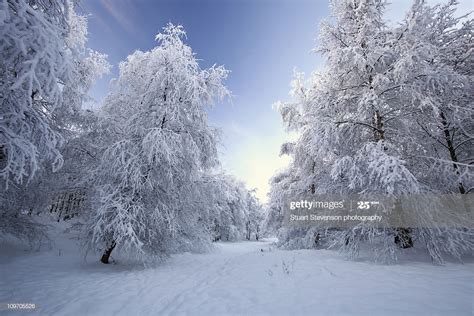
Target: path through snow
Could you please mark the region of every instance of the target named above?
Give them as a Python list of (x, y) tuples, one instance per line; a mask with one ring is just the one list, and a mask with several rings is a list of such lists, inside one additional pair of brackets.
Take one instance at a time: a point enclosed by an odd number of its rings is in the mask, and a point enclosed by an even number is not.
[[(158, 267), (145, 269), (120, 264), (107, 266), (99, 263), (83, 263), (78, 254), (63, 252), (59, 255), (59, 245), (50, 251), (35, 253), (22, 253), (5, 251), (0, 257), (0, 303), (17, 302), (36, 303), (36, 311), (23, 314), (58, 315), (221, 315), (235, 314), (256, 315), (459, 315), (472, 315), (473, 279), (474, 263), (462, 264), (450, 263), (444, 266), (435, 266), (425, 262), (413, 262), (394, 265), (380, 265), (369, 262), (354, 262), (342, 260), (335, 252), (310, 250), (288, 251), (276, 250), (270, 241), (255, 242), (217, 243), (215, 251), (207, 254), (185, 254), (174, 256)], [(10, 315), (23, 315), (20, 311), (10, 311)]]

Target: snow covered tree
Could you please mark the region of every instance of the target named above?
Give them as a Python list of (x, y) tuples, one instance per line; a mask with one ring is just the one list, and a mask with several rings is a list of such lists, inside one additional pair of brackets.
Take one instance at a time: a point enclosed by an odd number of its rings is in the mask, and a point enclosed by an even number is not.
[(414, 105), (417, 111), (411, 115), (416, 124), (419, 133), (417, 136), (425, 146), (422, 154), (410, 153), (420, 161), (417, 166), (423, 179), (434, 190), (446, 193), (455, 192), (463, 194), (468, 192), (473, 185), (473, 169), (469, 166), (473, 160), (473, 153), (472, 149), (474, 128), (472, 118), (474, 114), (472, 90), (472, 66), (474, 62), (472, 55), (473, 20), (466, 17), (455, 17), (456, 0), (444, 5), (428, 6), (422, 1), (415, 1), (404, 22), (394, 33), (398, 43), (394, 46), (400, 57), (393, 66), (396, 77), (396, 87), (404, 98), (404, 102)]
[[(384, 1), (333, 1), (332, 6), (336, 25), (324, 22), (321, 26), (321, 45), (319, 50), (327, 59), (326, 69), (322, 75), (314, 75), (310, 89), (305, 89), (301, 79), (296, 77), (294, 93), (299, 99), (298, 104), (281, 106), (282, 115), (289, 125), (296, 121), (301, 134), (299, 142), (294, 149), (294, 163), (305, 171), (301, 173), (301, 181), (306, 182), (311, 193), (366, 194), (398, 195), (418, 192), (418, 183), (406, 167), (395, 143), (407, 140), (398, 138), (393, 141), (387, 138), (391, 132), (403, 128), (398, 121), (392, 126), (388, 124), (388, 115), (397, 109), (397, 104), (389, 101), (386, 91), (391, 85), (388, 69), (393, 55), (391, 49), (385, 45), (387, 41), (387, 34), (383, 19)], [(341, 247), (356, 247), (356, 243), (346, 241), (358, 238), (361, 229), (353, 229), (344, 232)]]
[(263, 206), (255, 196), (255, 189), (247, 192), (247, 201), (249, 218), (248, 220), (249, 224), (248, 241), (254, 236), (257, 241), (261, 238), (264, 218), (264, 211)]
[(257, 241), (260, 236), (261, 227), (263, 219), (263, 207), (255, 196), (255, 191), (247, 189), (244, 183), (229, 175), (218, 173), (203, 177), (202, 181), (201, 198), (197, 199), (202, 204), (201, 208), (209, 215), (207, 220), (213, 241), (223, 240), (228, 241), (233, 241), (245, 239), (249, 240), (254, 236)]
[[(444, 49), (438, 47), (449, 38), (458, 40), (456, 53), (466, 59), (470, 35), (466, 23), (458, 35), (453, 35), (454, 20), (446, 19), (447, 9), (434, 13), (438, 9), (417, 10), (424, 5), (416, 2), (403, 27), (390, 30), (383, 21), (385, 1), (369, 0), (332, 1), (334, 24), (325, 21), (321, 26), (319, 51), (326, 59), (326, 66), (322, 73), (314, 73), (306, 83), (301, 74), (297, 74), (293, 84), (294, 103), (280, 103), (279, 108), (287, 128), (295, 130), (300, 134), (298, 142), (284, 145), (281, 152), (291, 154), (293, 158), (290, 168), (294, 171), (292, 184), (284, 190), (295, 199), (306, 193), (352, 195), (368, 198), (380, 196), (397, 199), (415, 195), (437, 192), (435, 182), (426, 182), (426, 174), (439, 172), (419, 153), (439, 161), (451, 162), (450, 181), (459, 185), (468, 181), (470, 170), (468, 166), (449, 159), (430, 156), (434, 152), (425, 141), (428, 130), (441, 125), (441, 135), (446, 136), (446, 125), (465, 133), (459, 146), (467, 145), (472, 114), (469, 100), (471, 85), (467, 78), (446, 70), (448, 62), (440, 58), (451, 53), (431, 54)], [(361, 242), (370, 242), (376, 255), (395, 258), (398, 248), (412, 247), (415, 239), (428, 243), (435, 229), (412, 229), (408, 227), (392, 227), (388, 221), (376, 227), (366, 223), (361, 223), (349, 229), (325, 230), (328, 246), (337, 246), (351, 257), (357, 255)], [(471, 248), (472, 244), (465, 235), (451, 230), (436, 240), (440, 245), (427, 245), (434, 260), (439, 261), (441, 249), (456, 255)], [(286, 232), (288, 244), (294, 243), (293, 236), (303, 240), (303, 244), (310, 247), (320, 240), (318, 229), (304, 230), (297, 232)], [(436, 217), (427, 206), (411, 210), (416, 218), (412, 224), (416, 227), (426, 227), (426, 219)], [(433, 37), (430, 26), (436, 25), (435, 21), (444, 24), (446, 35)], [(453, 94), (443, 92), (451, 78), (457, 78)], [(443, 123), (442, 112), (452, 117), (453, 124)], [(457, 224), (462, 224), (462, 218), (457, 218)]]
[(258, 203), (250, 191), (246, 189), (245, 184), (232, 176), (221, 173), (205, 175), (200, 181), (200, 197), (196, 199), (204, 213), (207, 214), (206, 222), (213, 241), (223, 240), (226, 241), (232, 241), (241, 240), (247, 237), (253, 226), (251, 226), (251, 214), (258, 211)]
[[(415, 110), (405, 119), (412, 122), (413, 139), (419, 144), (417, 148), (406, 146), (404, 154), (410, 168), (420, 183), (424, 183), (424, 190), (436, 194), (442, 194), (446, 197), (453, 198), (448, 195), (469, 193), (474, 185), (473, 153), (472, 148), (474, 127), (472, 118), (474, 114), (472, 91), (472, 40), (473, 34), (472, 30), (473, 20), (467, 16), (455, 17), (457, 1), (450, 1), (444, 5), (427, 6), (424, 1), (415, 0), (402, 25), (393, 32), (397, 43), (393, 46), (399, 56), (393, 66), (395, 82), (394, 89), (399, 91), (398, 95), (401, 101), (412, 106)], [(440, 215), (452, 218), (457, 225), (448, 229), (441, 227), (418, 227), (413, 233), (416, 239), (425, 245), (434, 261), (442, 263), (442, 252), (448, 252), (458, 257), (463, 253), (472, 251), (474, 244), (472, 237), (472, 226), (462, 213), (447, 209)]]
[(215, 130), (208, 126), (205, 107), (211, 105), (215, 98), (221, 99), (229, 94), (223, 83), (229, 72), (223, 67), (214, 66), (208, 69), (201, 69), (190, 47), (182, 41), (186, 34), (182, 26), (168, 24), (156, 38), (160, 45), (147, 52), (136, 51), (120, 64), (120, 74), (106, 100), (102, 110), (103, 131), (109, 135), (111, 141), (102, 156), (100, 164), (95, 171), (99, 193), (97, 209), (90, 220), (88, 246), (105, 249), (101, 262), (108, 263), (111, 251), (116, 247), (125, 253), (133, 254), (140, 258), (184, 250), (195, 250), (209, 244), (209, 236), (204, 226), (199, 223), (201, 215), (191, 207), (194, 185), (203, 173), (217, 165), (216, 135)]
[(0, 3), (0, 98), (2, 103), (0, 110), (0, 191), (2, 227), (1, 232), (11, 233), (10, 227), (26, 226), (23, 231), (29, 230), (30, 234), (22, 234), (18, 228), (19, 236), (34, 236), (30, 228), (35, 227), (27, 217), (23, 218), (22, 212), (32, 213), (32, 208), (39, 208), (45, 205), (49, 192), (45, 182), (51, 174), (62, 166), (63, 160), (60, 147), (64, 144), (66, 139), (77, 132), (82, 103), (87, 97), (87, 92), (96, 78), (109, 70), (105, 55), (86, 50), (87, 20), (75, 12), (73, 3), (69, 1), (21, 1), (4, 1)]
[[(307, 249), (317, 247), (317, 236), (320, 230), (316, 228), (309, 229), (305, 227), (304, 228), (286, 227), (284, 220), (285, 213), (287, 210), (287, 202), (291, 200), (298, 200), (300, 196), (307, 196), (307, 192), (312, 192), (312, 188), (314, 187), (313, 178), (307, 178), (306, 181), (301, 181), (300, 173), (304, 175), (306, 170), (295, 166), (293, 161), (288, 168), (274, 175), (270, 181), (271, 187), (269, 194), (269, 200), (266, 206), (266, 212), (263, 224), (263, 233), (268, 236), (278, 236), (277, 246), (289, 249)], [(287, 154), (292, 154), (290, 143), (283, 145), (282, 153)]]
[(61, 131), (66, 143), (60, 150), (64, 163), (60, 170), (54, 171), (49, 166), (45, 166), (27, 185), (22, 186), (21, 207), (17, 201), (17, 206), (33, 214), (50, 213), (59, 221), (79, 216), (84, 220), (92, 207), (91, 203), (94, 195), (94, 175), (90, 172), (98, 166), (102, 152), (102, 148), (107, 142), (98, 124), (98, 114), (89, 110), (77, 111), (73, 122), (68, 123), (68, 128)]
[(214, 234), (214, 240), (236, 241), (244, 238), (245, 232), (245, 227), (248, 217), (248, 213), (245, 207), (245, 195), (246, 191), (242, 183), (237, 182), (233, 177), (221, 175), (216, 178), (213, 189), (214, 193), (214, 203), (211, 207), (214, 211), (211, 218), (213, 219), (212, 226), (212, 230)]
[(69, 18), (73, 9), (69, 1), (46, 2), (42, 1), (3, 1), (0, 5), (0, 50), (1, 54), (0, 63), (2, 103), (0, 120), (0, 155), (1, 159), (0, 174), (6, 187), (11, 182), (19, 184), (25, 179), (31, 179), (39, 167), (40, 161), (51, 160), (55, 169), (61, 166), (62, 161), (58, 149), (62, 139), (52, 123), (54, 119), (53, 113), (62, 107), (69, 107), (69, 103), (64, 103), (62, 89), (69, 82), (73, 68), (71, 56), (76, 52), (75, 41), (69, 40), (70, 30)]

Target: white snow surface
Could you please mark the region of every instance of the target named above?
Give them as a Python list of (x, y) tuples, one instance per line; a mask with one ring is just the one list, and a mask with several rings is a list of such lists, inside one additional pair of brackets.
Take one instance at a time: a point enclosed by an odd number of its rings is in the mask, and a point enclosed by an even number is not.
[(225, 243), (216, 243), (215, 250), (205, 254), (195, 254), (187, 253), (173, 256), (161, 264), (146, 268), (118, 260), (117, 264), (104, 265), (98, 262), (98, 256), (89, 256), (87, 262), (83, 260), (74, 241), (66, 239), (59, 232), (51, 249), (34, 252), (27, 252), (8, 244), (0, 244), (0, 303), (35, 303), (37, 308), (33, 311), (1, 310), (0, 314), (13, 315), (432, 315), (473, 315), (473, 305), (474, 263), (470, 262), (464, 264), (451, 262), (443, 266), (433, 265), (426, 259), (414, 252), (411, 258), (394, 265), (384, 265), (362, 260), (358, 261), (345, 261), (335, 251), (321, 250), (280, 250), (273, 246), (273, 240)]

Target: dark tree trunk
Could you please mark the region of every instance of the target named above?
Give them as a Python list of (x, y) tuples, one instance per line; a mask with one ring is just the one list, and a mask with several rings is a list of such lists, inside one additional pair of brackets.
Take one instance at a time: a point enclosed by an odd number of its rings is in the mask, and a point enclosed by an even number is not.
[[(458, 160), (456, 150), (454, 145), (453, 142), (452, 136), (449, 129), (449, 124), (447, 121), (445, 114), (442, 111), (440, 114), (441, 122), (448, 150), (450, 154), (450, 157), (453, 162), (453, 167), (455, 172), (459, 177), (460, 173), (459, 171), (458, 164), (457, 166)], [(459, 182), (458, 185), (459, 193), (463, 194), (467, 193), (462, 182)]]
[(5, 150), (3, 145), (0, 145), (0, 170), (5, 168), (7, 164), (7, 158)]
[(397, 245), (401, 248), (409, 248), (413, 247), (413, 241), (411, 235), (411, 230), (407, 228), (397, 228), (395, 232), (395, 236), (394, 240)]
[(249, 220), (246, 224), (246, 239), (249, 240), (250, 240), (251, 234), (250, 222)]
[(315, 245), (319, 245), (320, 239), (320, 233), (314, 233), (314, 243)]
[[(313, 182), (310, 187), (311, 194), (315, 194), (315, 185)], [(313, 162), (312, 169), (312, 173), (314, 176), (315, 170), (315, 162)]]
[(113, 241), (110, 246), (110, 247), (105, 250), (102, 256), (100, 261), (105, 264), (109, 264), (109, 260), (110, 256), (116, 245), (115, 241)]
[(378, 141), (386, 139), (385, 138), (384, 130), (384, 126), (382, 118), (379, 111), (377, 109), (374, 113), (373, 119), (374, 135), (375, 141)]

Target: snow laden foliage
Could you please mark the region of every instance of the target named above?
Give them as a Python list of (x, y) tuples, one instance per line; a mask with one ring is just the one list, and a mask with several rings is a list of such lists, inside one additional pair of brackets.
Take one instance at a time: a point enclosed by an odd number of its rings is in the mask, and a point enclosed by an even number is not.
[(472, 61), (472, 19), (455, 17), (455, 0), (444, 6), (429, 7), (422, 1), (416, 1), (399, 27), (389, 28), (384, 21), (385, 2), (374, 0), (332, 1), (333, 23), (325, 22), (321, 24), (319, 52), (326, 58), (326, 65), (322, 73), (314, 73), (307, 81), (300, 72), (295, 75), (292, 92), (296, 102), (278, 104), (287, 129), (299, 132), (299, 141), (282, 146), (282, 154), (289, 154), (294, 158), (288, 170), (273, 179), (266, 225), (270, 229), (280, 231), (280, 244), (288, 247), (311, 248), (316, 246), (337, 247), (350, 257), (356, 257), (362, 244), (370, 244), (376, 258), (396, 258), (401, 248), (411, 247), (414, 243), (427, 249), (435, 262), (442, 262), (442, 254), (447, 252), (458, 257), (473, 250), (472, 221), (453, 211), (453, 229), (435, 227), (429, 219), (436, 215), (425, 207), (413, 211), (417, 220), (414, 227), (392, 228), (387, 222), (377, 228), (365, 223), (349, 229), (334, 229), (326, 230), (310, 229), (288, 230), (282, 226), (282, 204), (286, 195), (296, 200), (305, 193), (352, 195), (368, 198), (372, 196), (383, 196), (395, 199), (414, 195), (465, 194), (471, 192), (473, 187), (472, 146), (473, 138)]
[(263, 219), (263, 207), (255, 196), (253, 190), (249, 191), (243, 182), (239, 181), (233, 177), (225, 174), (216, 174), (203, 177), (202, 182), (201, 196), (198, 200), (202, 204), (202, 208), (207, 211), (207, 221), (213, 241), (223, 240), (224, 241), (234, 241), (246, 239), (260, 240), (261, 234), (261, 223)]
[(218, 165), (216, 145), (216, 131), (208, 125), (205, 107), (230, 94), (223, 83), (229, 73), (223, 66), (214, 66), (208, 69), (201, 69), (190, 47), (182, 41), (186, 34), (182, 26), (168, 24), (156, 38), (160, 45), (147, 52), (136, 51), (120, 64), (120, 74), (113, 84), (113, 90), (109, 94), (101, 111), (102, 131), (107, 135), (109, 142), (94, 173), (98, 195), (97, 206), (89, 224), (87, 248), (107, 249), (109, 254), (116, 247), (121, 252), (142, 259), (180, 251), (203, 250), (210, 245), (210, 237), (202, 207), (196, 207), (197, 201), (194, 197), (204, 198), (200, 195), (202, 175)]
[(11, 234), (29, 241), (40, 240), (34, 236), (43, 238), (40, 227), (31, 221), (31, 214), (41, 213), (50, 202), (53, 192), (65, 185), (58, 169), (64, 164), (64, 159), (62, 146), (72, 139), (77, 137), (85, 123), (87, 114), (81, 108), (84, 101), (88, 100), (87, 93), (96, 78), (107, 72), (109, 68), (105, 55), (86, 49), (87, 27), (86, 18), (75, 13), (72, 1), (23, 1), (0, 1), (0, 4), (0, 151), (0, 218), (0, 233), (4, 235)]
[(63, 164), (59, 148), (64, 141), (58, 130), (57, 121), (74, 112), (82, 104), (78, 94), (82, 95), (90, 86), (94, 77), (90, 72), (103, 73), (107, 66), (103, 55), (92, 52), (85, 57), (83, 52), (86, 32), (86, 19), (74, 13), (72, 4), (68, 1), (0, 1), (0, 85), (2, 107), (0, 111), (0, 176), (2, 180), (2, 188), (6, 188), (10, 184), (20, 184), (27, 180), (31, 180), (43, 161), (50, 161), (55, 171)]
[[(91, 170), (95, 169), (100, 161), (100, 156), (107, 139), (100, 133), (98, 114), (86, 109), (77, 113), (69, 128), (61, 131), (66, 143), (60, 150), (64, 163), (60, 170), (54, 171), (49, 166), (45, 166), (28, 184), (21, 187), (21, 199), (15, 199), (17, 207), (34, 215), (47, 213), (59, 221), (78, 216), (85, 220), (90, 212), (94, 193), (94, 179)], [(17, 201), (21, 200), (21, 205)]]
[(413, 5), (402, 26), (393, 32), (399, 41), (396, 48), (400, 57), (393, 65), (397, 80), (395, 84), (399, 86), (405, 97), (403, 101), (414, 106), (413, 120), (418, 128), (412, 129), (419, 142), (425, 144), (422, 151), (413, 151), (408, 154), (417, 158), (420, 179), (442, 192), (458, 192), (462, 194), (471, 192), (474, 186), (472, 174), (474, 132), (473, 117), (474, 113), (472, 92), (474, 87), (472, 82), (474, 58), (472, 56), (473, 19), (455, 18), (455, 0), (443, 6), (428, 7), (421, 1), (417, 1)]

